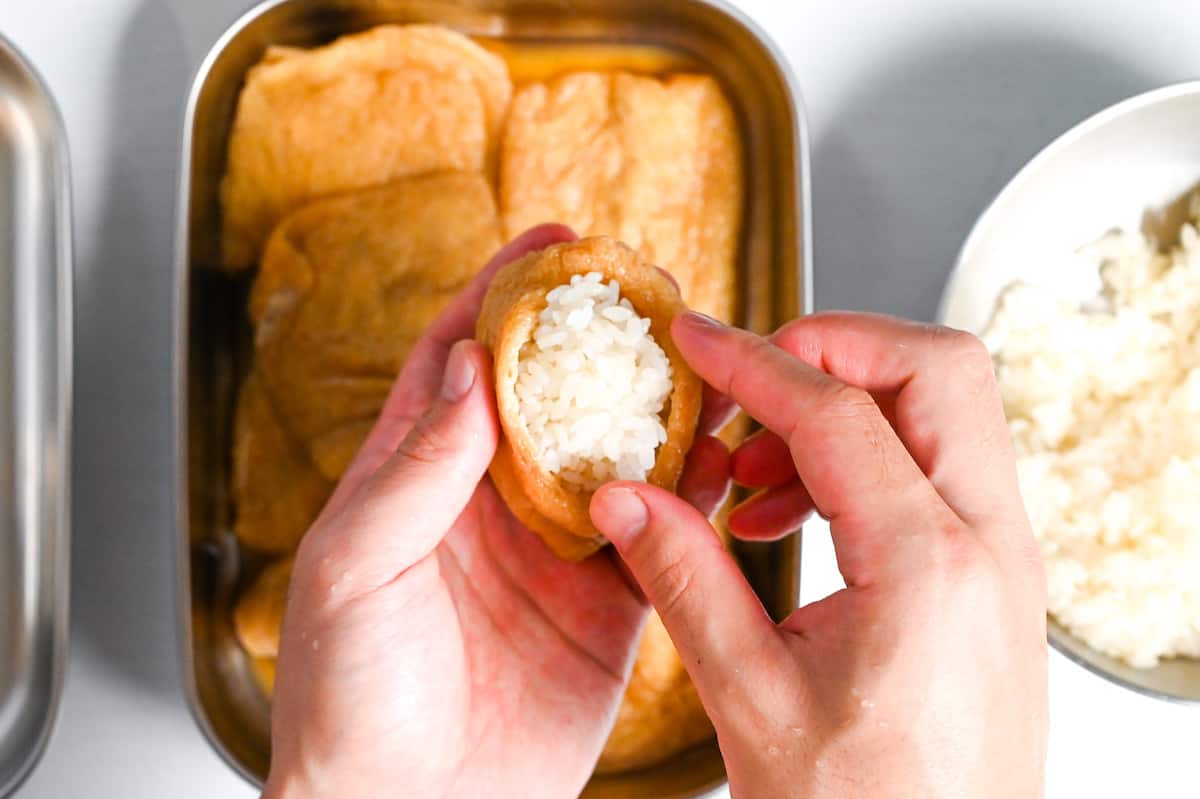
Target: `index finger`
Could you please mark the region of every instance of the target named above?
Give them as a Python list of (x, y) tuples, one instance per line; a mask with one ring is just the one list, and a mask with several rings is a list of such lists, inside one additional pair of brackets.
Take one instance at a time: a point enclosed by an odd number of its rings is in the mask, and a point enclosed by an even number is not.
[(914, 459), (950, 507), (965, 521), (1011, 512), (1018, 489), (1011, 442), (989, 354), (977, 338), (958, 331), (876, 315), (857, 313), (826, 313), (798, 319), (785, 325), (770, 338), (775, 344), (809, 364), (866, 391), (894, 396), (893, 412), (896, 431)]
[(417, 342), (393, 385), (374, 425), (340, 480), (322, 515), (334, 512), (354, 493), (358, 486), (390, 458), (416, 421), (431, 405), (436, 397), (450, 349), (459, 340), (472, 337), (482, 300), (495, 273), (503, 266), (527, 254), (557, 243), (574, 240), (578, 237), (569, 227), (556, 224), (543, 224), (526, 231), (501, 248), (439, 316)]
[(906, 554), (924, 551), (926, 536), (937, 532), (945, 517), (953, 517), (867, 392), (849, 385), (813, 367), (757, 335), (686, 314), (674, 320), (671, 335), (687, 362), (710, 385), (733, 398), (745, 411), (787, 442), (796, 470), (818, 510), (831, 521), (840, 569), (850, 585), (864, 585), (882, 571), (903, 570), (913, 562)]

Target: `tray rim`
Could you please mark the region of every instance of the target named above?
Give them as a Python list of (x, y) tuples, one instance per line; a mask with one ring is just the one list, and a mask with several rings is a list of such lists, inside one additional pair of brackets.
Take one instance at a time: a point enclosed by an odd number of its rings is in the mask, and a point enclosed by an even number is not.
[[(4, 51), (36, 90), (49, 115), (53, 135), (54, 211), (56, 233), (53, 270), (49, 279), (53, 279), (57, 290), (54, 298), (56, 347), (55, 356), (57, 368), (53, 376), (57, 397), (50, 420), (59, 444), (56, 453), (58, 491), (49, 528), (40, 532), (51, 537), (54, 549), (54, 606), (52, 610), (52, 640), (51, 687), (37, 737), (28, 746), (21, 766), (9, 775), (0, 775), (0, 798), (16, 793), (38, 767), (56, 728), (61, 709), (70, 645), (70, 557), (72, 525), (71, 511), (74, 368), (74, 293), (75, 269), (73, 231), (73, 204), (70, 151), (65, 119), (49, 84), (33, 62), (10, 38), (0, 31), (0, 52)], [(45, 475), (34, 478), (41, 484)]]
[[(172, 332), (171, 439), (171, 462), (175, 473), (169, 481), (176, 530), (173, 534), (177, 642), (183, 689), (189, 712), (207, 742), (225, 763), (252, 786), (262, 788), (259, 779), (238, 762), (215, 731), (201, 703), (195, 675), (192, 635), (190, 545), (187, 535), (189, 529), (187, 416), (189, 299), (191, 157), (194, 145), (194, 125), (198, 101), (213, 67), (232, 41), (261, 17), (282, 6), (303, 0), (264, 0), (236, 17), (206, 52), (192, 76), (184, 110), (176, 201), (172, 267), (174, 328)], [(789, 115), (793, 121), (792, 151), (796, 162), (792, 180), (795, 205), (798, 269), (795, 304), (803, 316), (814, 310), (810, 135), (807, 113), (797, 78), (785, 53), (761, 26), (731, 0), (685, 0), (718, 11), (754, 38), (770, 57), (782, 78), (792, 107)], [(796, 596), (794, 604), (799, 605), (800, 532), (796, 532)], [(728, 782), (724, 781), (698, 795), (696, 799), (716, 796)]]

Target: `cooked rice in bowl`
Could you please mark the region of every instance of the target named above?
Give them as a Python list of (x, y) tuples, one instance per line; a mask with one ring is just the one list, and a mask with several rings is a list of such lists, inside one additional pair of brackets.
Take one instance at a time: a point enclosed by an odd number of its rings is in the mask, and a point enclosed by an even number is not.
[(1153, 667), (1161, 657), (1200, 657), (1200, 233), (1200, 193), (1192, 199), (1190, 220), (1179, 232), (1179, 244), (1165, 251), (1138, 233), (1117, 232), (1083, 250), (1098, 271), (1103, 291), (1083, 303), (1043, 287), (1017, 283), (1004, 294), (984, 339), (991, 350), (1017, 452), (1022, 492), (1046, 563), (1050, 613), (1091, 647), (1139, 667)]

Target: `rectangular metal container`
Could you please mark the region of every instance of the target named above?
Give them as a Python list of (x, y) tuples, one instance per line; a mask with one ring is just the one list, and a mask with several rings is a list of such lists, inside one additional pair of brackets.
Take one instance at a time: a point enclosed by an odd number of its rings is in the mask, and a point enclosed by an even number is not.
[(14, 792), (34, 766), (47, 741), (56, 716), (63, 679), (67, 646), (72, 317), (72, 278), (70, 208), (66, 139), (59, 113), (44, 84), (12, 45), (0, 36), (0, 798)]
[[(764, 332), (812, 308), (808, 144), (799, 96), (783, 59), (761, 32), (734, 10), (713, 0), (459, 0), (273, 0), (248, 13), (222, 36), (204, 60), (193, 85), (184, 128), (176, 255), (176, 386), (178, 581), (184, 683), (198, 724), (224, 758), (247, 779), (260, 784), (269, 765), (268, 707), (232, 631), (231, 607), (238, 588), (241, 556), (231, 531), (231, 507), (227, 489), (235, 392), (250, 355), (250, 333), (244, 306), (249, 279), (230, 276), (220, 269), (218, 191), (235, 104), (246, 72), (270, 45), (314, 46), (383, 23), (438, 23), (501, 45), (658, 49), (675, 53), (721, 80), (738, 113), (745, 147), (747, 185), (744, 232), (739, 258), (741, 325)], [(724, 784), (724, 767), (715, 743), (697, 748), (651, 770), (592, 780), (585, 797), (696, 797)], [(779, 543), (739, 547), (737, 554), (751, 582), (777, 618), (793, 610), (798, 597), (799, 543), (795, 537)]]

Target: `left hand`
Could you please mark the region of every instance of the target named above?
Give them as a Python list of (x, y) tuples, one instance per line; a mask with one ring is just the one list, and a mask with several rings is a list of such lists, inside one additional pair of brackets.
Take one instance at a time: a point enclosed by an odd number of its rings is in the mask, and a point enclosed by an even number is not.
[[(282, 635), (272, 726), (273, 758), (265, 796), (518, 797), (576, 797), (586, 783), (612, 725), (629, 673), (647, 605), (607, 549), (579, 564), (560, 561), (508, 511), (485, 475), (499, 437), (490, 356), (470, 338), (487, 283), (498, 267), (527, 253), (575, 236), (564, 227), (543, 225), (506, 246), (440, 318), (412, 352), (373, 430), (297, 553)], [(718, 440), (700, 435), (679, 491), (707, 515), (722, 501), (728, 484), (728, 453)], [(709, 417), (709, 431), (722, 421)]]

